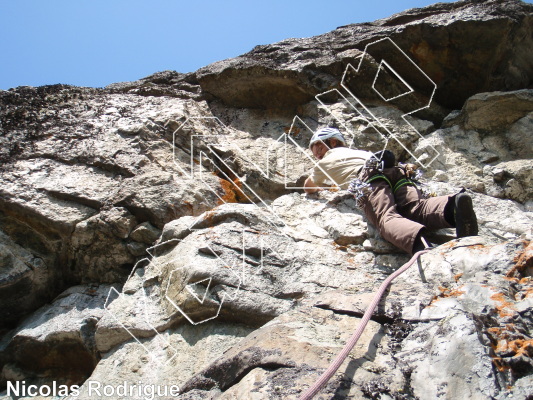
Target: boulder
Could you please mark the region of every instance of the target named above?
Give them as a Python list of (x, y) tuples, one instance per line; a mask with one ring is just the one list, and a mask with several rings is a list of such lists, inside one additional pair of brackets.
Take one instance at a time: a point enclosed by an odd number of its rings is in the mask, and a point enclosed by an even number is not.
[(533, 194), (531, 190), (531, 171), (533, 167), (531, 156), (533, 149), (530, 138), (530, 133), (533, 126), (533, 115), (530, 111), (533, 107), (533, 90), (518, 90), (520, 91), (485, 93), (476, 95), (467, 101), (461, 111), (450, 116), (442, 127), (418, 142), (414, 152), (422, 153), (430, 146), (439, 153), (425, 175), (440, 182), (447, 182), (460, 187), (464, 187), (499, 198), (508, 198), (523, 203), (529, 200)]
[(83, 381), (88, 378), (101, 358), (95, 346), (95, 326), (104, 313), (104, 306), (107, 294), (110, 289), (110, 285), (86, 285), (84, 286), (73, 286), (56, 298), (50, 305), (44, 306), (30, 315), (14, 330), (3, 337), (1, 344), (2, 349), (0, 384), (5, 387), (6, 381), (23, 380), (28, 384), (47, 385), (52, 378), (59, 385), (72, 385)]

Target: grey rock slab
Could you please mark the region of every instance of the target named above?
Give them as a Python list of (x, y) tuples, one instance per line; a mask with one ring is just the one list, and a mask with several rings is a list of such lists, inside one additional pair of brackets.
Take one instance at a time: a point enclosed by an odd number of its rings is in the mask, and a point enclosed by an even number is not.
[(51, 295), (51, 291), (49, 287), (50, 282), (53, 278), (53, 272), (48, 269), (47, 260), (36, 255), (19, 245), (15, 243), (6, 235), (0, 230), (0, 308), (2, 311), (2, 319), (0, 325), (3, 329), (9, 327), (28, 313), (36, 308)]
[[(35, 220), (48, 224), (57, 231), (65, 233), (71, 232), (74, 225), (78, 222), (91, 216), (96, 212), (94, 208), (98, 205), (98, 199), (90, 199), (85, 203), (82, 199), (83, 195), (62, 196), (51, 188), (57, 189), (57, 182), (53, 185), (50, 181), (54, 179), (62, 179), (66, 173), (66, 178), (71, 177), (79, 182), (81, 175), (62, 165), (48, 161), (43, 161), (30, 166), (25, 166), (23, 162), (18, 162), (14, 167), (27, 171), (28, 175), (24, 177), (9, 176), (11, 174), (3, 174), (2, 178), (3, 184), (0, 193), (0, 203), (3, 209), (9, 208), (21, 214), (29, 215)], [(109, 190), (112, 186), (110, 181), (104, 177), (99, 183), (96, 175), (88, 173), (84, 176), (90, 182), (94, 182), (96, 188), (100, 185)], [(77, 190), (76, 184), (72, 183), (72, 191)], [(76, 201), (77, 197), (81, 200)], [(49, 182), (50, 186), (46, 187)]]
[(168, 327), (169, 322), (154, 303), (154, 299), (142, 287), (130, 294), (126, 291), (122, 292), (115, 290), (108, 291), (106, 299), (106, 312), (98, 322), (95, 333), (95, 345), (99, 352), (107, 352), (118, 345), (127, 341), (133, 337), (138, 340), (157, 335), (157, 330), (163, 330)]
[[(480, 127), (474, 127), (466, 122), (446, 126), (428, 135), (424, 141), (419, 142), (413, 153), (421, 152), (432, 145), (440, 154), (432, 164), (426, 173), (427, 177), (440, 181), (469, 188), (477, 192), (500, 198), (509, 198), (523, 203), (531, 198), (531, 171), (532, 165), (531, 156), (533, 149), (531, 142), (531, 130), (533, 123), (530, 110), (533, 106), (531, 90), (522, 90), (508, 93), (485, 93), (472, 97), (472, 103), (477, 104), (476, 97), (481, 98), (486, 103), (487, 113), (491, 114), (500, 122)], [(473, 109), (467, 102), (458, 117), (468, 122), (469, 118), (484, 120), (482, 116), (476, 116), (477, 109)], [(511, 103), (506, 105), (512, 111), (499, 110), (500, 102)], [(522, 107), (517, 106), (513, 101), (520, 103)], [(506, 119), (507, 114), (515, 116)]]
[(272, 204), (273, 211), (282, 218), (286, 225), (294, 230), (299, 238), (314, 241), (322, 239), (331, 240), (340, 245), (356, 244), (362, 244), (368, 235), (368, 228), (360, 210), (355, 207), (355, 202), (351, 196), (333, 192), (323, 191), (316, 195), (305, 195), (296, 193), (279, 197)]
[[(281, 315), (247, 337), (208, 367), (191, 378), (183, 387), (184, 395), (196, 388), (206, 391), (215, 389), (224, 390), (224, 398), (238, 398), (249, 393), (252, 383), (261, 378), (260, 384), (255, 386), (255, 391), (264, 398), (296, 398), (317, 379), (344, 344), (358, 319), (344, 315), (335, 315), (329, 311), (312, 308), (301, 308)], [(370, 322), (360, 341), (340, 368), (338, 372), (348, 376), (350, 380), (356, 382), (369, 376), (375, 376), (372, 366), (382, 360), (376, 355), (378, 346), (387, 343), (379, 324)], [(336, 391), (332, 384), (326, 388), (324, 393), (331, 394)], [(332, 323), (324, 325), (326, 319)], [(334, 380), (338, 382), (339, 376)]]
[(184, 215), (197, 215), (211, 208), (217, 204), (217, 197), (210, 188), (220, 190), (220, 180), (212, 176), (206, 176), (207, 187), (194, 184), (189, 180), (167, 172), (152, 170), (125, 181), (113, 199), (114, 204), (127, 208), (140, 220), (147, 220), (160, 230), (165, 223)]
[(498, 200), (489, 196), (474, 194), (474, 205), (481, 231), (484, 236), (490, 236), (501, 239), (509, 239), (521, 237), (530, 241), (533, 233), (531, 223), (533, 217), (532, 213), (527, 211), (522, 205), (511, 200)]
[[(464, 125), (466, 129), (491, 131), (511, 125), (528, 114), (533, 110), (533, 91), (524, 89), (519, 91), (480, 93), (469, 98), (465, 103), (463, 111), (465, 118)], [(522, 143), (528, 147), (531, 143)]]
[(2, 167), (0, 197), (0, 212), (4, 230), (19, 243), (44, 260), (54, 274), (55, 283), (48, 286), (53, 296), (64, 290), (66, 282), (122, 282), (138, 256), (143, 255), (144, 249), (127, 239), (135, 225), (145, 222), (161, 227), (167, 222), (183, 215), (198, 214), (213, 207), (218, 201), (214, 191), (221, 191), (220, 178), (210, 175), (204, 177), (205, 185), (183, 184), (182, 172), (191, 162), (184, 149), (173, 149), (172, 142), (174, 129), (168, 123), (206, 114), (206, 104), (173, 98), (161, 98), (111, 93), (106, 91), (57, 85), (38, 88), (21, 88), (1, 94), (0, 118), (5, 133), (0, 140)]
[[(184, 383), (198, 371), (204, 368), (245, 337), (252, 330), (245, 326), (212, 321), (206, 324), (197, 326), (189, 325), (184, 325), (148, 339), (142, 339), (138, 342), (132, 339), (104, 354), (99, 364), (80, 390), (80, 395), (76, 399), (92, 399), (96, 396), (94, 391), (90, 392), (90, 385), (110, 385), (116, 387), (126, 382), (129, 387), (137, 385), (141, 382), (146, 385), (154, 385), (160, 389), (161, 396), (156, 397), (162, 399), (170, 399), (177, 398), (169, 394), (170, 386), (177, 386), (180, 390)], [(144, 399), (146, 396), (133, 392), (132, 396), (125, 396), (130, 399)], [(115, 399), (124, 398), (116, 393), (107, 398)], [(164, 394), (165, 386), (168, 391)]]
[(73, 383), (81, 384), (91, 373), (100, 359), (95, 344), (95, 325), (104, 314), (104, 306), (107, 294), (110, 289), (110, 285), (83, 285), (71, 287), (60, 295), (50, 304), (39, 309), (22, 321), (17, 328), (4, 336), (1, 345), (3, 364), (1, 376), (2, 381), (22, 379), (35, 384), (45, 384), (49, 381), (43, 371), (54, 371), (54, 379), (62, 384)]
[[(222, 291), (216, 295), (220, 299), (226, 289), (222, 290), (223, 285), (234, 289), (235, 295), (228, 295), (221, 316), (231, 313), (233, 317), (251, 321), (260, 317), (271, 316), (271, 312), (264, 314), (258, 310), (270, 310), (274, 303), (283, 310), (296, 299), (309, 293), (320, 291), (325, 287), (337, 287), (345, 285), (356, 285), (362, 278), (350, 272), (346, 266), (348, 262), (348, 256), (331, 245), (312, 245), (305, 242), (296, 242), (279, 233), (262, 236), (261, 231), (257, 233), (247, 232), (244, 226), (236, 222), (225, 222), (205, 231), (200, 231), (190, 234), (169, 253), (155, 261), (160, 264), (162, 273), (161, 280), (163, 286), (168, 282), (176, 293), (186, 294), (182, 289), (185, 284), (212, 278), (211, 286), (214, 291), (219, 284)], [(244, 243), (244, 265), (242, 258)], [(339, 265), (332, 268), (327, 265)]]
[(85, 281), (94, 282), (105, 282), (110, 283), (120, 281), (125, 278), (135, 260), (128, 248), (128, 243), (122, 239), (136, 224), (135, 217), (123, 208), (114, 208), (95, 215), (77, 224), (71, 236), (70, 254), (77, 268), (78, 276)]
[[(127, 338), (127, 333), (120, 330), (120, 325), (128, 326), (140, 336), (152, 335), (149, 324), (142, 322), (142, 306), (147, 302), (154, 306), (155, 314), (159, 315), (151, 325), (159, 330), (171, 323), (183, 322), (189, 318), (196, 323), (213, 317), (259, 326), (290, 309), (299, 299), (330, 288), (362, 286), (366, 276), (352, 273), (358, 262), (356, 258), (357, 253), (342, 251), (329, 240), (314, 244), (303, 241), (296, 241), (285, 234), (283, 228), (261, 220), (267, 216), (265, 211), (251, 205), (226, 204), (196, 218), (184, 217), (165, 226), (162, 238), (165, 239), (148, 251), (154, 256), (144, 268), (135, 272), (125, 286), (126, 290), (117, 301), (116, 306), (123, 303), (124, 310), (115, 312), (125, 319), (119, 324), (106, 316), (98, 323), (97, 340), (101, 349), (106, 351)], [(178, 226), (182, 226), (187, 235), (180, 233), (170, 233)], [(172, 239), (176, 235), (183, 239)]]
[(464, 313), (459, 311), (439, 321), (418, 325), (408, 337), (402, 342), (402, 350), (395, 356), (399, 363), (405, 363), (412, 372), (411, 377), (411, 385), (414, 395), (421, 399), (450, 398), (462, 398), (483, 399), (494, 396), (498, 393), (498, 387), (495, 381), (492, 361), (487, 347), (482, 345), (479, 340), (479, 333), (473, 320)]

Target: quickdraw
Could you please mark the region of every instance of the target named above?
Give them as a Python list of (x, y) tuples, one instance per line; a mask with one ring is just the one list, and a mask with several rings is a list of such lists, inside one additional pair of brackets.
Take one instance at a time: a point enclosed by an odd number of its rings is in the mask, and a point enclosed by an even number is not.
[(371, 184), (363, 182), (359, 179), (355, 179), (350, 182), (348, 189), (347, 189), (349, 193), (353, 194), (356, 202), (356, 207), (363, 209), (363, 204), (364, 199), (372, 190)]

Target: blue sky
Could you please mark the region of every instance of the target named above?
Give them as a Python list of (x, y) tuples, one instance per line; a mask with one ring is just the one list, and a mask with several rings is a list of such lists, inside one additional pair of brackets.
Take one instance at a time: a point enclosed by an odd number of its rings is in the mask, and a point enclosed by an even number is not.
[(430, 0), (376, 0), (369, 2), (358, 0), (271, 0), (267, 1), (239, 0), (184, 1), (175, 0), (0, 0), (0, 90), (23, 85), (36, 86), (59, 83), (81, 86), (102, 87), (114, 82), (135, 80), (161, 70), (175, 70), (179, 72), (189, 72), (213, 62), (245, 53), (256, 45), (272, 43), (291, 37), (307, 37), (327, 32), (346, 24), (372, 21), (409, 8), (426, 6), (435, 2)]

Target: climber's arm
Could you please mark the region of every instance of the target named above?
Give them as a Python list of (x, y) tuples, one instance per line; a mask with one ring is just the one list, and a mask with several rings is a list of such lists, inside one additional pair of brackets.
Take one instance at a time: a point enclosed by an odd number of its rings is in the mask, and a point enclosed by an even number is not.
[(304, 184), (304, 191), (309, 194), (314, 193), (320, 190), (321, 190), (315, 183), (310, 175), (305, 181)]

